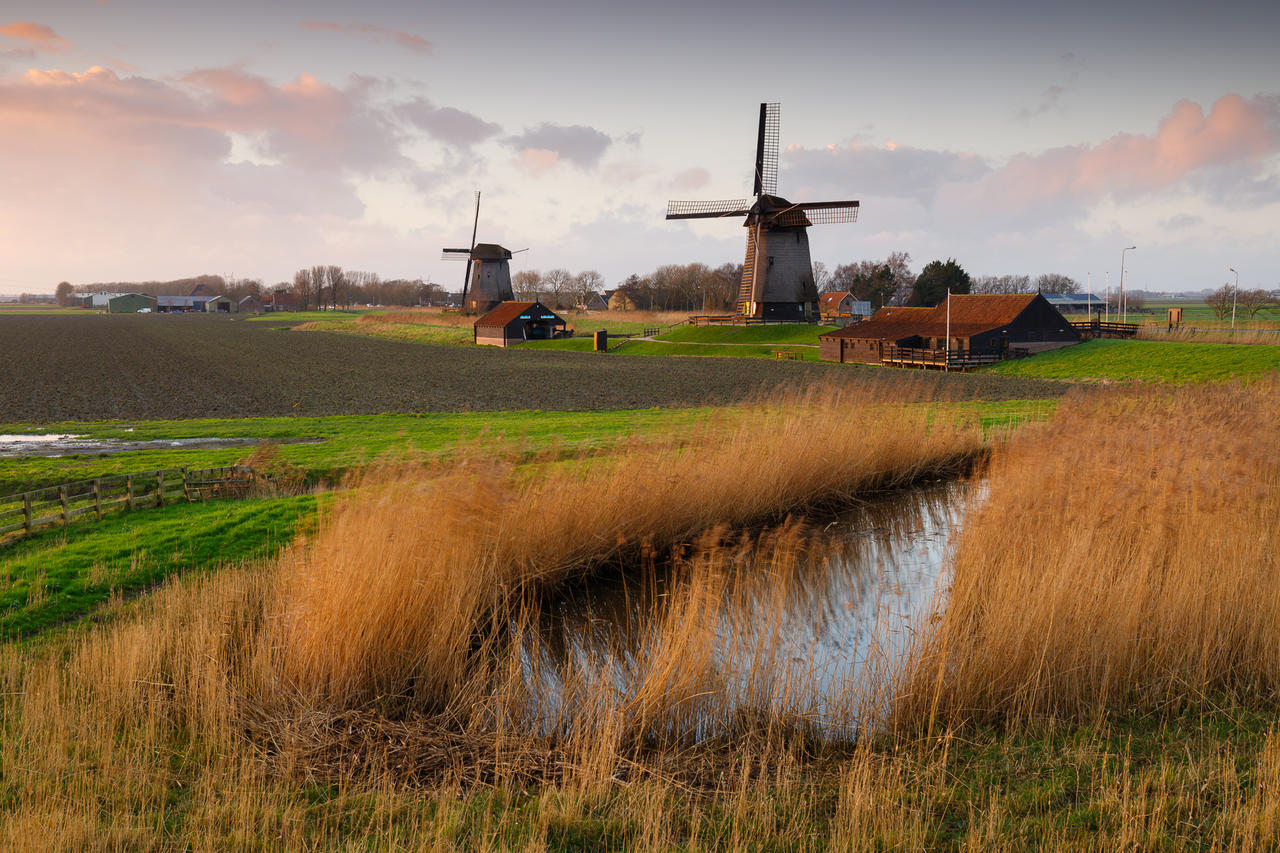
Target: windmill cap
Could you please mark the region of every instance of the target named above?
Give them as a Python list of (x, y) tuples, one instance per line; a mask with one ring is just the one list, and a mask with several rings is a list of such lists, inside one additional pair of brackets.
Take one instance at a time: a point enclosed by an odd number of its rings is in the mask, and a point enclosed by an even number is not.
[(482, 260), (510, 260), (512, 257), (512, 252), (501, 245), (486, 243), (477, 243), (472, 252), (472, 258)]

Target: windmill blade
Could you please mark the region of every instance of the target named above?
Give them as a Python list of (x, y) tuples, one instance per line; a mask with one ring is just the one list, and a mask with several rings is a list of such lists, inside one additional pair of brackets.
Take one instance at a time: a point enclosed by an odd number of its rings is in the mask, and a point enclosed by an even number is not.
[(772, 224), (784, 226), (802, 226), (826, 224), (835, 224), (856, 222), (859, 208), (859, 201), (853, 200), (840, 201), (800, 203), (782, 210), (771, 219)]
[(776, 103), (761, 103), (758, 133), (753, 190), (754, 195), (777, 195), (778, 152), (780, 128), (780, 105)]
[(744, 216), (748, 214), (753, 203), (752, 199), (737, 199), (733, 200), (705, 201), (669, 201), (666, 220), (678, 219), (715, 218), (734, 216)]
[(471, 255), (471, 250), (463, 248), (447, 248), (442, 250), (442, 260), (451, 261), (465, 261), (470, 259)]

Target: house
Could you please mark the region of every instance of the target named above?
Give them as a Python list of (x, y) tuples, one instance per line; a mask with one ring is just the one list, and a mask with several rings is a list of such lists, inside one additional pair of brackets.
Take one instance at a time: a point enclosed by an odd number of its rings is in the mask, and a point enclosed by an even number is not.
[(243, 314), (259, 314), (263, 313), (264, 309), (262, 301), (257, 297), (251, 294), (242, 298), (237, 304), (236, 311)]
[(276, 291), (268, 296), (264, 305), (265, 310), (272, 312), (289, 311), (295, 311), (299, 310), (299, 305), (296, 297), (293, 293), (286, 291)]
[(504, 301), (475, 321), (473, 341), (478, 344), (506, 347), (528, 340), (547, 340), (564, 335), (566, 322), (552, 311), (539, 302)]
[(855, 322), (869, 318), (872, 313), (869, 301), (863, 301), (855, 300), (852, 293), (846, 292), (823, 293), (819, 298), (819, 309), (823, 322), (830, 324), (841, 320)]
[(587, 294), (585, 298), (581, 299), (579, 307), (584, 310), (591, 311), (602, 311), (608, 309), (608, 300), (599, 292), (592, 292)]
[(1067, 346), (1081, 341), (1080, 333), (1040, 294), (1005, 294), (985, 295), (955, 294), (935, 308), (885, 307), (868, 320), (820, 336), (820, 358), (829, 361), (881, 364), (894, 348), (943, 349), (967, 355), (1005, 356), (1013, 347), (1033, 353)]

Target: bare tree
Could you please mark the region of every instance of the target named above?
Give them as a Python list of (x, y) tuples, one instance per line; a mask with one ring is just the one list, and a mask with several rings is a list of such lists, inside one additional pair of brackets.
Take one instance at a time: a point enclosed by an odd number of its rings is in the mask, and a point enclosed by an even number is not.
[(563, 307), (568, 296), (573, 277), (567, 269), (561, 268), (556, 268), (548, 271), (542, 276), (542, 288), (547, 295), (552, 307), (556, 308)]
[(823, 262), (816, 261), (812, 263), (812, 274), (816, 288), (819, 293), (831, 292), (833, 287), (833, 282), (832, 273)]
[(55, 292), (55, 297), (58, 304), (65, 307), (71, 303), (74, 295), (74, 288), (68, 281), (62, 281), (57, 286)]
[(1026, 275), (1009, 275), (989, 276), (975, 278), (971, 292), (981, 294), (1022, 294), (1035, 292), (1030, 277)]
[(1246, 313), (1251, 322), (1259, 312), (1274, 305), (1272, 296), (1268, 291), (1260, 289), (1240, 290), (1237, 297), (1238, 308)]
[(604, 281), (603, 276), (596, 270), (587, 270), (577, 274), (574, 278), (572, 284), (572, 289), (576, 304), (580, 307), (585, 309), (588, 301), (592, 294), (598, 292), (602, 289)]
[(1224, 284), (1223, 286), (1212, 292), (1205, 298), (1205, 302), (1218, 320), (1224, 320), (1231, 311), (1234, 303), (1237, 298), (1237, 290), (1232, 284)]
[(1080, 284), (1068, 276), (1055, 273), (1047, 273), (1036, 277), (1036, 292), (1042, 293), (1065, 294), (1074, 294), (1082, 292)]
[(317, 288), (314, 276), (316, 268), (302, 268), (295, 273), (293, 283), (293, 293), (297, 298), (300, 310), (307, 311), (317, 300)]
[(347, 281), (343, 269), (338, 265), (327, 265), (325, 269), (325, 278), (330, 298), (330, 306), (336, 310), (341, 305), (346, 305), (349, 300)]
[(512, 275), (513, 294), (520, 300), (531, 301), (539, 299), (542, 282), (542, 274), (537, 270), (523, 270)]

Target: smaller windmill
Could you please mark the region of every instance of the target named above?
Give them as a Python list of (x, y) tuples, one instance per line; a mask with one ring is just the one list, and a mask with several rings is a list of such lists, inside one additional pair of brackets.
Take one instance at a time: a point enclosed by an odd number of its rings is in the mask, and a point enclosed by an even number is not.
[(464, 286), (462, 294), (462, 311), (466, 314), (484, 314), (501, 302), (514, 300), (509, 262), (514, 255), (511, 251), (497, 244), (475, 242), (477, 230), (481, 195), (478, 190), (475, 194), (475, 214), (470, 248), (444, 248), (442, 254), (444, 260), (468, 261), (468, 266), (464, 276)]
[(695, 219), (745, 216), (744, 226), (749, 229), (742, 278), (737, 299), (737, 313), (742, 316), (780, 321), (806, 320), (818, 315), (818, 295), (813, 276), (807, 229), (811, 225), (856, 222), (859, 206), (858, 200), (792, 203), (777, 195), (779, 124), (779, 104), (761, 103), (753, 186), (754, 198), (704, 202), (688, 201), (670, 201), (666, 219)]

